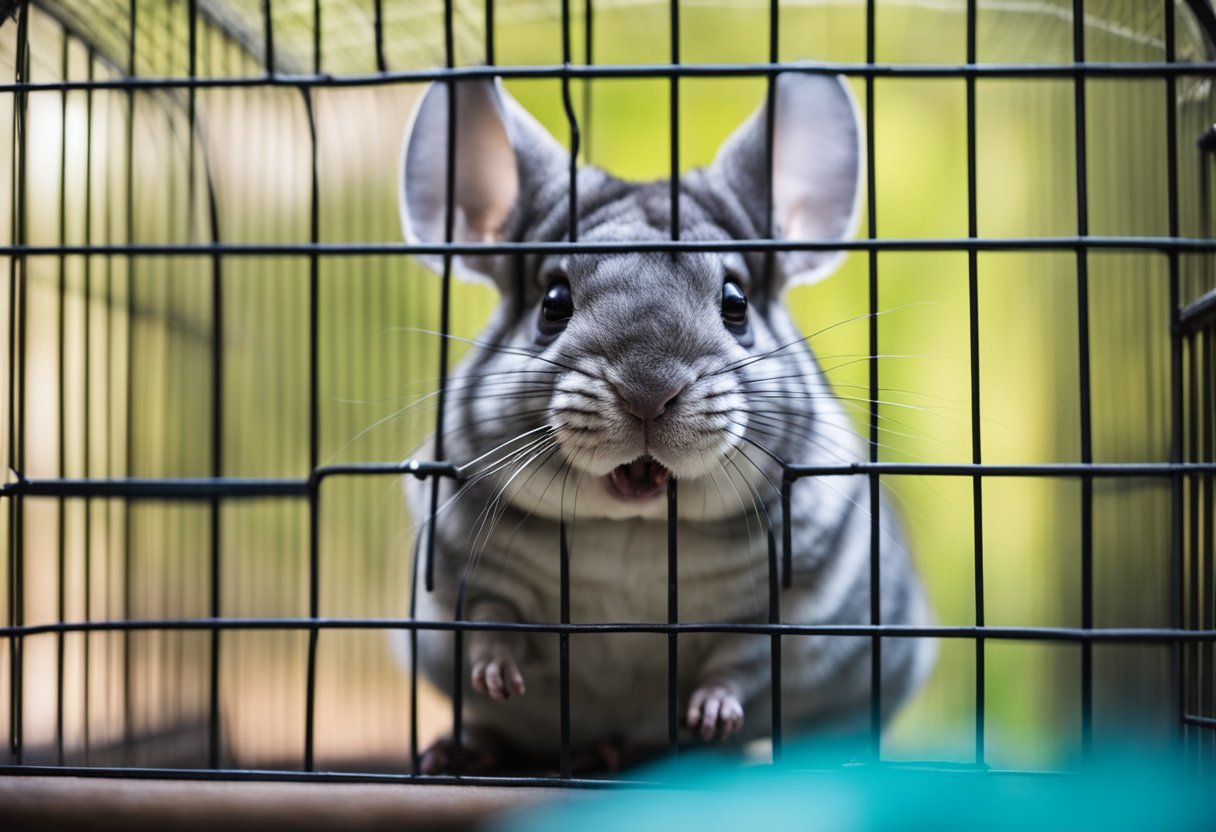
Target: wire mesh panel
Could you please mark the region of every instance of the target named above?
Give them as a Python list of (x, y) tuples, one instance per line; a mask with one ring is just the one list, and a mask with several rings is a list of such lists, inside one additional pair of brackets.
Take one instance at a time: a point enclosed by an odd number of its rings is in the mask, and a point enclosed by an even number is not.
[[(766, 639), (768, 756), (791, 738), (780, 657), (802, 638), (863, 639), (867, 653), (865, 740), (855, 759), (1007, 769), (1059, 770), (1127, 733), (1160, 747), (1181, 742), (1202, 765), (1216, 761), (1216, 582), (1213, 577), (1214, 297), (1211, 214), (1213, 15), (1207, 2), (761, 2), (302, 2), (18, 2), (0, 25), (0, 125), (0, 252), (5, 404), (0, 679), (5, 773), (151, 770), (183, 776), (356, 776), (440, 780), (419, 772), (422, 750), (465, 719), (467, 644), (478, 632), (511, 631), (552, 639), (560, 752), (537, 770), (496, 772), (494, 781), (586, 783), (572, 736), (591, 705), (570, 693), (581, 643), (628, 636), (665, 661), (664, 695), (638, 709), (663, 725), (670, 752), (694, 745), (677, 667), (699, 633)], [(561, 588), (553, 621), (420, 617), (417, 593), (430, 590), (444, 489), (468, 481), (470, 459), (451, 456), (453, 410), (471, 391), (448, 378), (458, 360), (477, 353), (496, 292), (454, 279), (460, 258), (645, 254), (655, 264), (698, 252), (753, 256), (846, 250), (839, 273), (785, 300), (867, 450), (859, 460), (782, 459), (750, 522), (766, 544), (765, 569), (749, 576), (755, 620), (714, 621), (686, 577), (699, 552), (677, 533), (682, 483), (667, 484), (665, 547), (645, 554), (665, 569), (655, 621), (574, 620), (580, 529), (563, 518), (547, 549)], [(793, 73), (847, 78), (866, 138), (858, 239), (781, 240), (771, 227), (747, 239), (709, 240), (682, 232), (679, 174), (709, 164), (725, 137)], [(493, 76), (563, 144), (567, 212), (557, 241), (458, 241), (454, 200), (457, 117), (447, 119), (445, 214), (440, 242), (402, 242), (397, 212), (400, 141), (428, 82), (459, 92)], [(803, 540), (786, 520), (818, 484), (855, 491), (870, 520), (866, 593), (856, 620), (828, 624), (791, 620), (788, 586)], [(635, 180), (669, 179), (660, 239), (584, 239), (589, 212), (576, 170), (587, 163)], [(902, 524), (935, 615), (923, 627), (883, 621), (883, 533)], [(922, 692), (897, 711), (882, 684), (883, 657), (933, 638), (938, 661)], [(449, 698), (418, 672), (418, 638), (450, 631), (456, 654)], [(430, 490), (429, 516), (408, 516), (401, 481)]]

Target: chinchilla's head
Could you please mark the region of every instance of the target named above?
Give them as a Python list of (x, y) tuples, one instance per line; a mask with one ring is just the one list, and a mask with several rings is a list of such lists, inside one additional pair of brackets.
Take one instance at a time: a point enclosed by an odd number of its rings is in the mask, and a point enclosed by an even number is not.
[[(746, 493), (780, 481), (777, 461), (854, 459), (848, 427), (830, 406), (820, 372), (783, 306), (785, 289), (829, 274), (842, 255), (832, 251), (788, 251), (771, 255), (728, 251), (638, 252), (625, 247), (606, 252), (477, 254), (452, 258), (456, 277), (491, 282), (503, 301), (474, 353), (453, 376), (449, 448), (518, 476), (520, 501), (544, 513), (552, 483), (578, 483), (579, 516), (663, 516), (666, 480), (679, 479), (681, 496), (700, 491), (702, 513), (730, 514), (752, 504)], [(416, 109), (403, 150), (400, 208), (406, 239), (415, 244), (457, 243), (556, 242), (569, 239), (569, 154), (494, 80), (469, 80), (431, 86)], [(771, 120), (765, 104), (724, 142), (712, 164), (680, 177), (679, 238), (686, 241), (725, 241), (773, 236), (791, 241), (842, 239), (853, 232), (858, 217), (862, 140), (854, 101), (839, 77), (784, 72), (776, 79)], [(577, 240), (581, 243), (659, 242), (672, 239), (669, 182), (626, 183), (590, 166), (577, 172)], [(442, 257), (423, 256), (430, 268), (442, 270)], [(449, 182), (448, 144), (454, 145), (453, 176)]]

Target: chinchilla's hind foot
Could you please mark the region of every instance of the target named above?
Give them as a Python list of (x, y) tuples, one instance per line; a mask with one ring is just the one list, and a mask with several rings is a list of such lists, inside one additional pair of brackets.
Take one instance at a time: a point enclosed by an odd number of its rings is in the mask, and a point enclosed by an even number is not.
[(451, 734), (443, 736), (431, 744), (421, 755), (419, 773), (426, 775), (462, 774), (467, 775), (485, 775), (499, 773), (506, 762), (502, 743), (492, 732), (481, 729), (464, 730), (462, 741), (458, 745)]

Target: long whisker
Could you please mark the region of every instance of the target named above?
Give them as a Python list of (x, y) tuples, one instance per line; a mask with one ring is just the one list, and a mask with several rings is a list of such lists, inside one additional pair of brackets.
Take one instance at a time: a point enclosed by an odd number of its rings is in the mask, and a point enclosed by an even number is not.
[[(560, 371), (555, 369), (503, 369), (477, 373), (469, 373), (443, 379), (436, 377), (416, 379), (405, 383), (404, 388), (433, 387), (443, 381), (452, 390), (452, 385), (464, 381), (475, 382), (480, 379), (494, 379), (503, 376), (529, 374), (534, 375), (553, 376), (558, 375)], [(410, 393), (371, 399), (361, 399), (339, 396), (328, 397), (333, 403), (352, 405), (369, 405), (384, 404), (414, 398), (416, 394)]]
[(543, 431), (547, 431), (551, 432), (555, 430), (552, 425), (545, 424), (538, 427), (518, 435), (495, 447), (475, 458), (457, 467), (457, 471), (463, 473), (464, 470), (490, 456), (499, 450), (520, 439)]
[(466, 581), (473, 572), (505, 508), (506, 502), (504, 498), (507, 491), (520, 475), (524, 471), (536, 460), (546, 453), (551, 454), (557, 451), (556, 443), (545, 436), (544, 443), (521, 464), (498, 489), (493, 497), (479, 514), (472, 542), (472, 552), (466, 564), (462, 581)]
[(586, 371), (543, 356), (540, 351), (533, 351), (520, 347), (512, 347), (495, 344), (448, 333), (443, 333), (432, 330), (410, 327), (393, 328), (398, 331), (432, 335), (464, 343), (499, 354), (510, 355), (534, 359), (568, 371), (591, 375)]
[(867, 312), (857, 316), (839, 321), (810, 334), (787, 342), (773, 349), (760, 354), (740, 359), (709, 375), (716, 375), (733, 371), (765, 359), (770, 358), (790, 347), (805, 343), (812, 339), (842, 326), (870, 318), (877, 317), (905, 310), (913, 306), (932, 305), (926, 302), (918, 302), (871, 313)]

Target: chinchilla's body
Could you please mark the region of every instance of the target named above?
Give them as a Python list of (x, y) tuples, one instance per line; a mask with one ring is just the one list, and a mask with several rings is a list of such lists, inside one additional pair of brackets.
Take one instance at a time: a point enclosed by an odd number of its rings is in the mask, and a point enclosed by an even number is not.
[[(832, 252), (738, 253), (721, 247), (708, 251), (481, 255), (456, 258), (456, 273), (495, 282), (503, 302), (469, 354), (452, 372), (447, 395), (444, 456), (462, 467), (463, 481), (442, 483), (434, 531), (434, 590), (418, 587), (418, 617), (451, 621), (463, 583), (464, 619), (556, 624), (561, 619), (559, 538), (563, 520), (569, 548), (569, 619), (577, 624), (668, 621), (668, 479), (678, 482), (678, 611), (680, 622), (764, 623), (769, 613), (769, 538), (790, 523), (793, 557), (792, 585), (778, 594), (782, 623), (863, 624), (871, 622), (871, 497), (867, 477), (803, 478), (793, 484), (790, 517), (781, 514), (782, 462), (836, 465), (866, 459), (866, 450), (783, 303), (785, 288), (830, 272), (840, 255)], [(776, 236), (789, 240), (843, 238), (856, 222), (861, 146), (853, 101), (837, 78), (787, 74), (777, 80), (770, 196), (763, 109), (727, 140), (713, 165), (680, 178), (680, 240), (725, 241)], [(456, 143), (453, 236), (458, 242), (568, 241), (568, 155), (498, 84), (480, 81), (455, 84)], [(558, 636), (477, 631), (465, 635), (465, 722), (471, 759), (554, 763), (560, 750)], [(665, 747), (668, 735), (668, 648), (663, 634), (574, 634), (570, 640), (570, 725), (572, 750), (608, 759), (606, 748), (642, 750)], [(767, 636), (687, 631), (678, 638), (678, 699), (686, 739), (759, 738), (770, 733), (771, 640)], [(868, 637), (788, 636), (782, 639), (782, 720), (786, 732), (857, 733), (870, 724), (871, 642)], [(661, 241), (672, 238), (669, 183), (626, 183), (592, 167), (578, 171), (577, 240), (588, 243)], [(402, 215), (408, 239), (433, 243), (446, 237), (448, 86), (431, 87), (414, 116), (403, 161)], [(888, 624), (925, 624), (929, 613), (894, 517), (880, 501), (881, 618)], [(882, 651), (882, 706), (888, 713), (917, 686), (933, 661), (932, 641), (884, 639)], [(418, 636), (420, 664), (432, 682), (450, 693), (456, 671), (451, 633), (422, 631)], [(431, 482), (414, 481), (409, 488), (409, 507), (424, 530), (431, 508)], [(451, 749), (442, 741), (423, 759), (426, 770), (443, 770)]]

